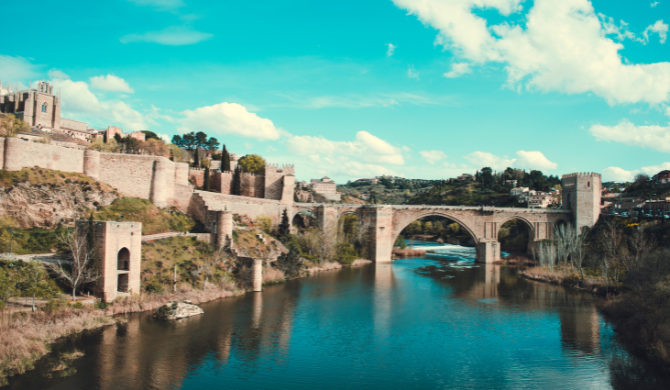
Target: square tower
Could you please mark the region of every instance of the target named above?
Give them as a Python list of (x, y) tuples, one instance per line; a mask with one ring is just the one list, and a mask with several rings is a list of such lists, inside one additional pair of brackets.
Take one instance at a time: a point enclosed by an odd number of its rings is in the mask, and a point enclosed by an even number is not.
[(562, 176), (562, 209), (572, 211), (572, 221), (579, 232), (584, 227), (591, 227), (595, 225), (598, 220), (600, 214), (601, 194), (601, 175), (596, 173), (573, 173)]
[(135, 222), (94, 221), (90, 228), (88, 221), (77, 221), (77, 234), (85, 236), (91, 227), (93, 230), (95, 254), (94, 255), (100, 276), (96, 286), (96, 295), (106, 302), (110, 302), (119, 296), (127, 296), (140, 293), (141, 261), (141, 249), (142, 223)]

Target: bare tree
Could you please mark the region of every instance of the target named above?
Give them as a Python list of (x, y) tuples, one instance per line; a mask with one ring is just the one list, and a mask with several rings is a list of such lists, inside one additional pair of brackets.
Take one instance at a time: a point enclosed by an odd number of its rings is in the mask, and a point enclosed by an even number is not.
[(630, 279), (635, 285), (636, 289), (640, 289), (641, 285), (638, 279), (638, 271), (643, 265), (644, 260), (654, 251), (657, 245), (654, 239), (650, 238), (645, 235), (643, 230), (637, 229), (628, 240), (628, 250), (623, 252), (620, 257), (620, 262), (626, 271)]
[(70, 252), (72, 257), (72, 262), (71, 266), (64, 265), (59, 259), (57, 264), (48, 264), (55, 277), (62, 280), (72, 288), (72, 298), (76, 300), (76, 290), (80, 285), (93, 282), (100, 278), (97, 268), (93, 265), (95, 256), (93, 247), (88, 245), (87, 235), (85, 231), (76, 231), (67, 229), (60, 238), (61, 242), (66, 245)]

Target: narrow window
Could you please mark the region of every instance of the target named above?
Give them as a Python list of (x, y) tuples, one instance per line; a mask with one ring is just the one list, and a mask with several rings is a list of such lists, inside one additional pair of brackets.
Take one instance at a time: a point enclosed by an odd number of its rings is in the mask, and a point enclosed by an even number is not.
[(590, 182), (587, 182), (587, 187), (590, 187)]
[(42, 111), (43, 113), (47, 113), (47, 103), (44, 103), (42, 106)]

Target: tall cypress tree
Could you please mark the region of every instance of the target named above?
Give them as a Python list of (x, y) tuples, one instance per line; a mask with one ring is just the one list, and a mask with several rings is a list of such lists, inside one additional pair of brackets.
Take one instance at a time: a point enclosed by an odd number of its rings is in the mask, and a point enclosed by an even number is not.
[(196, 146), (195, 150), (194, 159), (194, 167), (198, 168), (200, 167), (199, 152), (198, 148)]
[(241, 193), (241, 173), (240, 168), (241, 167), (237, 166), (233, 174), (231, 186), (231, 190), (233, 195), (240, 195)]
[(210, 189), (210, 179), (209, 174), (210, 176), (209, 167), (205, 167), (204, 178), (203, 188), (205, 191), (209, 191)]
[(222, 158), (221, 171), (229, 171), (231, 170), (230, 163), (230, 155), (227, 150), (225, 144), (223, 146), (222, 154)]
[(290, 225), (289, 220), (286, 209), (284, 209), (281, 222), (278, 227), (278, 236), (279, 240), (286, 243), (290, 235)]

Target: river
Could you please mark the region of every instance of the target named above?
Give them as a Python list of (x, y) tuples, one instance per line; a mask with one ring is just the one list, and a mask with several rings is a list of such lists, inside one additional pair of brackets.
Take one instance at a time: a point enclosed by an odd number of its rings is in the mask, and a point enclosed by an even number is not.
[(599, 298), (551, 285), (528, 281), (518, 277), (515, 268), (477, 265), (473, 262), (475, 249), (446, 245), (429, 258), (402, 259), (389, 264), (372, 264), (362, 268), (333, 271), (265, 288), (264, 292), (202, 304), (204, 315), (173, 323), (156, 321), (147, 313), (129, 315), (127, 325), (102, 329), (71, 337), (56, 344), (52, 356), (77, 349), (86, 355), (74, 361), (67, 377), (46, 373), (51, 358), (43, 359), (36, 370), (12, 379), (8, 388), (23, 389), (431, 389), (436, 388), (461, 389), (662, 389), (667, 382), (642, 361), (630, 355), (617, 343), (612, 330), (595, 308)]

